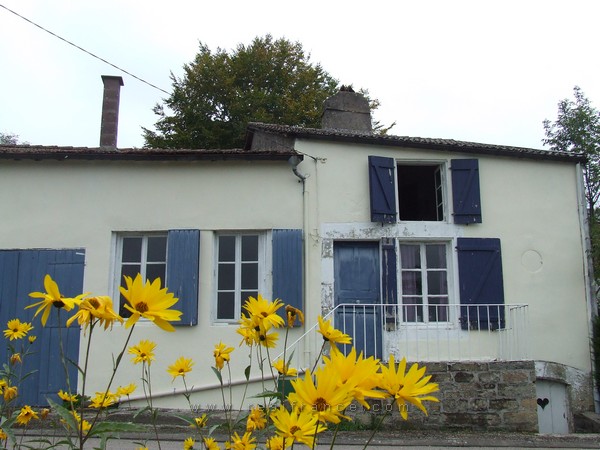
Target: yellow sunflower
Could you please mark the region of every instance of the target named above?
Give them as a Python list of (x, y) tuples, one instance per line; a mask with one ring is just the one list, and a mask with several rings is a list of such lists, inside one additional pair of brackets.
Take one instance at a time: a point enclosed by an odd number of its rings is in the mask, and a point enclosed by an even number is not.
[(194, 424), (190, 425), (193, 427), (200, 429), (204, 428), (207, 424), (208, 420), (207, 414), (203, 414), (202, 416), (194, 418)]
[(34, 343), (37, 338), (36, 336), (32, 335), (31, 334), (28, 338), (29, 343), (32, 344)]
[(84, 299), (80, 302), (78, 312), (66, 321), (66, 325), (70, 326), (73, 321), (77, 320), (78, 324), (84, 328), (84, 330), (88, 327), (94, 318), (98, 320), (101, 325), (103, 325), (105, 330), (112, 326), (115, 321), (123, 322), (123, 318), (118, 315), (113, 309), (113, 304), (112, 299), (108, 296), (97, 296)]
[(33, 419), (38, 419), (38, 414), (34, 411), (32, 409), (29, 405), (24, 405), (21, 409), (16, 419), (17, 423), (24, 425), (26, 425)]
[(297, 376), (297, 370), (293, 368), (291, 368), (281, 359), (277, 359), (272, 365), (278, 372), (280, 375), (293, 377)]
[(173, 380), (179, 376), (185, 377), (186, 373), (191, 372), (194, 363), (191, 359), (180, 356), (174, 364), (169, 366), (167, 370), (168, 373), (173, 376)]
[(121, 396), (128, 396), (133, 393), (136, 389), (137, 387), (135, 384), (131, 383), (131, 384), (124, 386), (120, 386), (118, 387), (116, 392), (116, 396), (120, 397)]
[(21, 353), (15, 353), (10, 356), (10, 361), (11, 365), (14, 365), (18, 363), (22, 363)]
[(347, 357), (333, 346), (330, 357), (323, 357), (325, 371), (331, 371), (339, 377), (339, 382), (349, 388), (353, 398), (369, 410), (370, 406), (364, 398), (385, 398), (386, 394), (381, 391), (377, 390), (381, 379), (379, 360), (373, 357), (363, 358), (362, 352), (357, 357), (355, 348), (353, 346)]
[(75, 402), (79, 399), (77, 394), (71, 394), (67, 393), (62, 390), (59, 390), (58, 394), (57, 394), (59, 398), (68, 403)]
[(184, 450), (193, 450), (194, 448), (195, 441), (193, 438), (189, 437), (184, 440), (183, 447)]
[(20, 339), (26, 336), (33, 328), (32, 323), (22, 322), (18, 319), (12, 319), (7, 322), (7, 328), (4, 332), (4, 336), (11, 340)]
[(118, 400), (115, 394), (109, 391), (107, 392), (96, 392), (96, 395), (91, 399), (90, 408), (106, 408), (114, 404)]
[(322, 335), (324, 340), (329, 342), (334, 346), (337, 344), (351, 344), (352, 340), (350, 336), (334, 328), (331, 324), (331, 319), (325, 320), (320, 316), (318, 316), (319, 330), (316, 330)]
[(309, 370), (303, 379), (298, 378), (291, 381), (294, 392), (289, 393), (288, 398), (291, 403), (310, 408), (318, 417), (321, 422), (339, 423), (341, 418), (348, 418), (342, 414), (347, 407), (352, 402), (353, 397), (347, 385), (341, 384), (337, 375), (331, 371), (317, 370), (314, 381)]
[(275, 435), (268, 439), (267, 440), (265, 445), (268, 450), (285, 450), (285, 448), (290, 447), (294, 441), (292, 438), (286, 440), (283, 436)]
[(219, 446), (215, 440), (214, 438), (203, 438), (203, 443), (206, 450), (220, 450)]
[[(289, 411), (282, 405), (272, 412), (270, 416), (276, 429), (276, 434), (283, 439), (286, 447), (292, 446), (296, 442), (300, 443), (312, 448), (317, 433), (326, 430), (326, 427), (318, 422), (319, 416), (313, 413), (310, 408), (295, 408)], [(274, 441), (269, 448), (279, 448), (279, 441)]]
[(265, 299), (259, 294), (257, 299), (253, 297), (249, 297), (243, 307), (246, 311), (250, 314), (251, 318), (256, 318), (266, 331), (272, 327), (278, 328), (284, 326), (284, 319), (277, 314), (278, 309), (284, 306), (280, 299), (272, 301)]
[(224, 367), (224, 363), (230, 361), (230, 353), (234, 350), (233, 347), (226, 347), (226, 345), (221, 342), (215, 346), (213, 353), (215, 360), (216, 369), (220, 370)]
[(179, 321), (182, 312), (170, 309), (178, 300), (173, 293), (168, 292), (166, 287), (161, 289), (161, 282), (160, 278), (155, 279), (152, 283), (148, 281), (144, 283), (139, 273), (132, 281), (132, 277), (124, 276), (126, 287), (120, 287), (120, 292), (129, 303), (123, 306), (133, 314), (129, 318), (126, 323), (127, 328), (137, 322), (141, 316), (142, 317), (152, 321), (158, 326), (163, 329), (170, 332), (175, 331), (173, 326), (168, 322)]
[(239, 450), (252, 450), (257, 447), (255, 443), (256, 438), (252, 437), (251, 433), (249, 432), (244, 433), (244, 435), (240, 437), (238, 433), (234, 431), (234, 433), (231, 437), (231, 441), (227, 441), (225, 445), (226, 449)]
[(438, 391), (438, 384), (429, 382), (432, 376), (424, 376), (426, 370), (426, 366), (419, 368), (417, 363), (412, 365), (406, 374), (406, 360), (404, 357), (396, 369), (393, 353), (389, 361), (388, 366), (381, 365), (382, 377), (380, 387), (395, 399), (403, 419), (407, 420), (408, 415), (406, 402), (413, 404), (427, 415), (427, 411), (421, 402), (426, 401), (438, 402), (438, 399), (428, 394)]
[(47, 274), (44, 279), (44, 287), (47, 292), (33, 292), (29, 294), (30, 297), (35, 298), (41, 298), (41, 301), (25, 307), (26, 310), (37, 306), (38, 308), (33, 316), (35, 317), (41, 312), (43, 312), (41, 320), (42, 325), (45, 326), (52, 306), (56, 308), (63, 308), (67, 311), (70, 311), (73, 307), (81, 302), (81, 299), (87, 295), (87, 293), (79, 295), (73, 298), (69, 298), (63, 297), (59, 290), (57, 283)]
[(266, 427), (267, 421), (263, 411), (259, 406), (254, 406), (251, 411), (247, 418), (246, 431), (251, 432), (255, 430), (260, 430)]
[(8, 385), (3, 388), (3, 397), (5, 401), (7, 403), (14, 399), (18, 396), (18, 390), (17, 386), (10, 386)]
[(156, 343), (148, 340), (141, 340), (137, 345), (133, 346), (128, 349), (128, 353), (135, 355), (132, 359), (133, 364), (137, 364), (141, 362), (146, 362), (149, 366), (155, 358), (154, 350), (156, 347)]
[(302, 324), (304, 324), (304, 316), (301, 310), (294, 307), (290, 305), (286, 305), (285, 309), (287, 321), (287, 326), (291, 328), (295, 325), (296, 319)]

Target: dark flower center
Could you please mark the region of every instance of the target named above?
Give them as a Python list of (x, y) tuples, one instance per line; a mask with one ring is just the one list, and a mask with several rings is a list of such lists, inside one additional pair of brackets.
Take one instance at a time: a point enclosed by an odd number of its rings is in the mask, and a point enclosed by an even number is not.
[(292, 435), (296, 433), (296, 432), (302, 430), (299, 427), (294, 425), (290, 429), (290, 434), (292, 434)]
[(320, 397), (316, 399), (315, 404), (315, 409), (320, 412), (326, 411), (329, 407), (329, 405), (326, 400), (321, 397)]
[(90, 305), (94, 308), (97, 309), (100, 307), (100, 303), (97, 299), (93, 298), (89, 300)]
[(61, 300), (55, 300), (52, 302), (54, 307), (59, 308), (61, 308), (65, 306), (64, 302)]
[(135, 306), (135, 308), (138, 312), (143, 313), (149, 310), (148, 305), (144, 302), (138, 302)]

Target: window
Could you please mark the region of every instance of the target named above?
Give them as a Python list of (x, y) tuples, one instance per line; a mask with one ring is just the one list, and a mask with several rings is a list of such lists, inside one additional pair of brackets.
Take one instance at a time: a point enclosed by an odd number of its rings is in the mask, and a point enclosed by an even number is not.
[(217, 255), (216, 286), (216, 320), (228, 322), (239, 320), (242, 310), (242, 306), (249, 296), (257, 297), (258, 293), (265, 293), (264, 279), (265, 267), (265, 238), (263, 234), (255, 233), (225, 233), (217, 235), (216, 251)]
[[(168, 290), (178, 299), (174, 309), (182, 312), (181, 320), (172, 324), (176, 326), (196, 326), (198, 321), (199, 283), (199, 265), (200, 231), (193, 229), (179, 229), (166, 232), (139, 233), (124, 233), (116, 235), (116, 253), (114, 292), (118, 294), (120, 285), (125, 287), (124, 276), (135, 277), (139, 272), (143, 280), (160, 278), (162, 287), (167, 286)], [(126, 300), (120, 295), (119, 313), (126, 318), (131, 315), (129, 311), (123, 307)]]
[(403, 321), (408, 322), (449, 322), (448, 311), (448, 280), (447, 247), (446, 243), (400, 243), (401, 296)]
[(444, 206), (441, 171), (439, 165), (409, 165), (399, 164), (397, 168), (398, 190), (398, 201), (399, 217), (401, 221), (444, 221)]
[[(161, 278), (161, 285), (165, 287), (167, 264), (167, 233), (164, 234), (130, 235), (123, 235), (119, 237), (118, 251), (120, 255), (119, 259), (120, 261), (118, 273), (119, 286), (125, 286), (124, 276), (135, 278), (139, 272), (144, 280), (153, 280), (157, 278)], [(132, 313), (123, 306), (126, 301), (121, 294), (120, 303), (119, 314), (124, 317), (130, 317)]]
[[(482, 223), (482, 208), (480, 195), (479, 166), (477, 159), (451, 159), (448, 166), (444, 163), (425, 162), (421, 163), (403, 163), (397, 164), (394, 158), (375, 156), (368, 156), (371, 221), (382, 223), (395, 223), (399, 220), (406, 221), (447, 221), (450, 217), (455, 224), (465, 224)], [(446, 190), (446, 166), (450, 169), (452, 205), (448, 200), (449, 196)]]

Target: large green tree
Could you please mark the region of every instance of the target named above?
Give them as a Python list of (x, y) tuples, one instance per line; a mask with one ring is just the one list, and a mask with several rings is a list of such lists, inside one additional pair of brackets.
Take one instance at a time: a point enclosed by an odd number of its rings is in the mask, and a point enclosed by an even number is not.
[(543, 121), (546, 137), (543, 142), (548, 145), (552, 150), (583, 154), (588, 158), (584, 168), (584, 176), (586, 199), (591, 223), (597, 220), (595, 212), (596, 206), (600, 197), (600, 112), (593, 107), (580, 88), (576, 85), (573, 90), (575, 100), (567, 99), (561, 100), (558, 105), (558, 116), (556, 121), (552, 122), (547, 119)]
[(18, 144), (18, 135), (11, 133), (4, 133), (0, 132), (0, 145), (14, 145)]
[(323, 103), (325, 99), (335, 93), (338, 82), (318, 64), (311, 64), (300, 43), (282, 39), (274, 40), (271, 35), (254, 39), (250, 45), (239, 45), (232, 53), (219, 48), (214, 52), (201, 42), (199, 51), (192, 63), (184, 65), (184, 75), (180, 79), (171, 74), (173, 88), (170, 96), (161, 104), (155, 105), (154, 112), (160, 117), (155, 125), (156, 131), (144, 129), (145, 146), (161, 148), (233, 148), (242, 146), (247, 122), (252, 121), (313, 127), (319, 126)]

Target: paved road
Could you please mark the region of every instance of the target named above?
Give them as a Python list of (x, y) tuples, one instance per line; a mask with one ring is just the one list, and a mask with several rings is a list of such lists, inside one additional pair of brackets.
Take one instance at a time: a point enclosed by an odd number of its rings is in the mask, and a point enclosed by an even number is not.
[[(397, 448), (399, 449), (416, 450), (452, 448), (498, 450), (534, 448), (539, 449), (600, 449), (600, 434), (544, 435), (494, 432), (484, 433), (462, 432), (415, 431), (403, 432), (379, 432), (368, 448), (374, 450)], [(361, 450), (369, 437), (369, 432), (341, 432), (337, 439), (335, 448), (340, 449)], [(120, 440), (111, 440), (106, 447), (110, 450), (133, 450), (139, 447), (145, 438), (151, 439), (151, 434), (125, 436)], [(175, 433), (161, 434), (161, 443), (160, 450), (179, 450), (183, 448), (183, 441), (187, 435), (184, 430)], [(324, 435), (320, 440), (319, 450), (330, 448), (330, 436)], [(99, 446), (99, 440), (90, 440), (86, 445), (86, 449), (92, 449)], [(158, 444), (149, 441), (147, 445), (150, 450), (159, 450)], [(23, 443), (37, 439), (34, 435), (26, 435)], [(294, 448), (305, 448), (300, 445)], [(199, 450), (201, 446), (195, 446)]]

